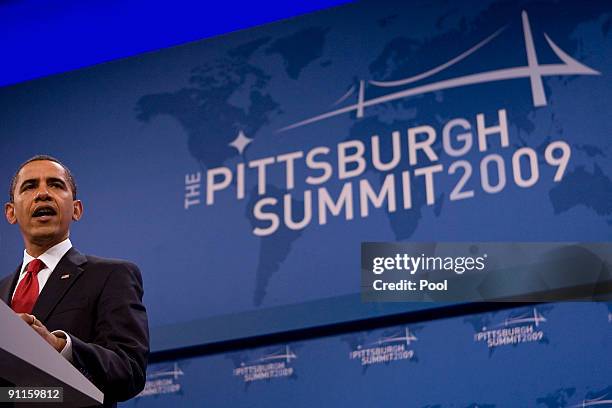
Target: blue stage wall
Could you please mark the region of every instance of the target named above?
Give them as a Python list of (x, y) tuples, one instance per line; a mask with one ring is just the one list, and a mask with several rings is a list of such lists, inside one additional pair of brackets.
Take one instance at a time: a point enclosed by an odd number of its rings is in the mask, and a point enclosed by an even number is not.
[(529, 306), (499, 311), (351, 333), (254, 349), (169, 361), (149, 366), (147, 386), (140, 396), (120, 406), (129, 407), (305, 407), (471, 407), (539, 407), (543, 408), (609, 406), (612, 400), (612, 304), (581, 303)]
[[(63, 159), (76, 174), (86, 216), (73, 229), (72, 242), (84, 252), (134, 260), (143, 270), (154, 352), (164, 350), (423, 309), (437, 304), (364, 304), (360, 302), (359, 248), (362, 241), (609, 241), (612, 229), (612, 166), (610, 145), (611, 43), (610, 2), (496, 1), (418, 3), (366, 1), (266, 26), (0, 89), (0, 139), (2, 188), (7, 190), (10, 177), (20, 162), (37, 153), (49, 153)], [(0, 227), (0, 267), (4, 275), (16, 269), (23, 246), (17, 229), (5, 224)]]

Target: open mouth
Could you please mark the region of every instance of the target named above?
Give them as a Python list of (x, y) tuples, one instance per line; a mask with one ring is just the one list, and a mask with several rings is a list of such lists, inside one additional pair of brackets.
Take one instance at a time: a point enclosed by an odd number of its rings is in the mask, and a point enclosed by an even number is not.
[(40, 207), (35, 210), (32, 215), (32, 218), (40, 218), (53, 216), (57, 214), (56, 210), (52, 207), (48, 206), (43, 206), (45, 207)]

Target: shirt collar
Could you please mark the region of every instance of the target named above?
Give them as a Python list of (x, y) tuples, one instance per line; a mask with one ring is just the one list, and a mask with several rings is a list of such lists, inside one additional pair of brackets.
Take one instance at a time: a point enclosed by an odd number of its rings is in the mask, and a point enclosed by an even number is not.
[[(50, 248), (45, 252), (38, 257), (45, 265), (45, 267), (53, 271), (63, 256), (72, 248), (72, 244), (69, 238), (57, 244)], [(23, 264), (22, 262), (21, 273), (23, 273), (28, 263), (37, 258), (35, 258), (28, 254), (24, 248)]]

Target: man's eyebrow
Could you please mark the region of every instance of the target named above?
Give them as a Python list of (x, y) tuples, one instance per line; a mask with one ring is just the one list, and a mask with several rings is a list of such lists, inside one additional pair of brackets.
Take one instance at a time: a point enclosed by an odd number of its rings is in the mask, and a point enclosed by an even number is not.
[(59, 182), (63, 184), (64, 185), (66, 185), (66, 183), (63, 179), (54, 177), (50, 177), (46, 179), (47, 183), (52, 182)]
[(23, 187), (24, 185), (31, 184), (35, 184), (39, 181), (36, 179), (30, 178), (32, 179), (27, 179), (21, 182), (20, 187)]

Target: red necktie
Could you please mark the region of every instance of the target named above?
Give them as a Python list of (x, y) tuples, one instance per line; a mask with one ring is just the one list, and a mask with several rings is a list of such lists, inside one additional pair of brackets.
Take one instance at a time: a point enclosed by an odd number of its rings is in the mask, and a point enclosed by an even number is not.
[(17, 288), (13, 297), (11, 304), (12, 309), (17, 313), (31, 313), (38, 297), (39, 293), (39, 286), (37, 276), (38, 272), (46, 267), (40, 259), (34, 259), (27, 265), (26, 276), (22, 279)]

